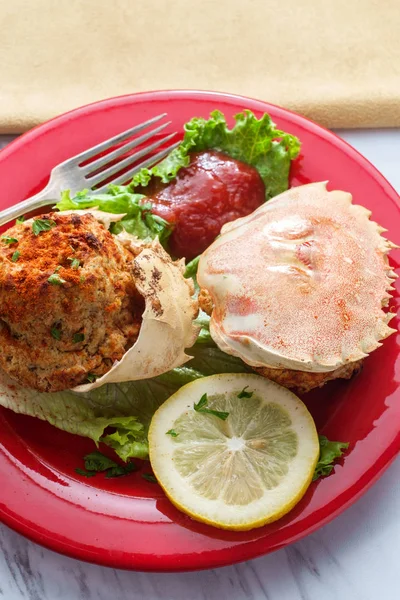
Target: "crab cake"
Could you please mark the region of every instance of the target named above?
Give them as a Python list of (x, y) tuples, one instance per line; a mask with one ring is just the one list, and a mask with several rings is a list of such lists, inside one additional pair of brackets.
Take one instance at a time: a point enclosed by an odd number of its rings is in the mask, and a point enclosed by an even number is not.
[(220, 236), (205, 252), (200, 259), (197, 278), (201, 289), (200, 306), (211, 313), (210, 331), (214, 340), (223, 351), (239, 357), (263, 374), (290, 387), (306, 391), (336, 377), (348, 377), (359, 368), (364, 357), (381, 345), (381, 341), (394, 331), (388, 324), (393, 314), (384, 310), (390, 299), (394, 274), (388, 262), (388, 253), (393, 246), (381, 234), (384, 230), (371, 220), (369, 211), (352, 203), (351, 195), (341, 191), (328, 192), (324, 182), (293, 188), (269, 201), (250, 215), (223, 226)]
[(0, 366), (13, 378), (25, 386), (48, 392), (70, 388), (105, 374), (134, 343), (139, 333), (144, 302), (136, 289), (132, 268), (133, 255), (90, 214), (52, 213), (13, 226), (0, 239)]

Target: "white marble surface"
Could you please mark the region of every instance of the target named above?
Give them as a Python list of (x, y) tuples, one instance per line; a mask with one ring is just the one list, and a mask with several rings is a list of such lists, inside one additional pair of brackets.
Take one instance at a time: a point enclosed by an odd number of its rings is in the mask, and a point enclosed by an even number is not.
[[(358, 502), (333, 522), (302, 541), (274, 554), (238, 565), (199, 573), (167, 574), (149, 574), (120, 571), (94, 566), (61, 556), (40, 547), (0, 525), (0, 600), (110, 600), (159, 600), (250, 600), (400, 600), (400, 587), (398, 583), (400, 538), (400, 458), (398, 458), (376, 485)], [(373, 162), (394, 186), (400, 192), (400, 170), (399, 165), (400, 131), (387, 130), (383, 131), (341, 131), (341, 135)]]

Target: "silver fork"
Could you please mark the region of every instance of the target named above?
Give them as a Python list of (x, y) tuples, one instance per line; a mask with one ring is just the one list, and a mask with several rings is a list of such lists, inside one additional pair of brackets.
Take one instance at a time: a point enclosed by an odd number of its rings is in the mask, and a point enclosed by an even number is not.
[[(57, 200), (61, 191), (69, 189), (72, 194), (84, 189), (90, 189), (97, 193), (101, 193), (105, 191), (110, 183), (115, 184), (123, 184), (130, 180), (134, 174), (142, 168), (153, 166), (163, 158), (173, 149), (178, 146), (179, 142), (173, 144), (137, 164), (122, 174), (118, 176), (120, 172), (139, 160), (145, 157), (160, 146), (168, 142), (176, 133), (170, 134), (142, 148), (138, 151), (123, 158), (123, 155), (138, 146), (151, 139), (167, 127), (171, 121), (162, 124), (148, 132), (131, 140), (129, 139), (168, 115), (163, 113), (113, 137), (57, 165), (51, 172), (48, 184), (41, 192), (19, 203), (0, 212), (0, 226), (26, 213), (42, 207), (48, 206), (49, 202)], [(96, 159), (86, 165), (81, 164), (101, 153), (110, 149), (117, 144), (125, 140), (129, 141), (107, 154)], [(96, 188), (95, 187), (107, 180), (117, 173), (115, 178)], [(114, 164), (108, 165), (119, 158), (123, 159)]]

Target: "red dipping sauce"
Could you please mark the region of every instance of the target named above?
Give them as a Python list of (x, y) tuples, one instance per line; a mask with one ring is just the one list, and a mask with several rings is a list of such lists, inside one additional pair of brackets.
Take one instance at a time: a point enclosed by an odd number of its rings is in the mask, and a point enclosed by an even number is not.
[(162, 187), (150, 199), (153, 205), (152, 212), (164, 218), (175, 226), (170, 239), (170, 248), (173, 255), (189, 260), (202, 253), (214, 240), (220, 232), (222, 225), (252, 212), (265, 201), (265, 186), (258, 172), (255, 168), (215, 151), (192, 153), (190, 165), (180, 170), (175, 181)]

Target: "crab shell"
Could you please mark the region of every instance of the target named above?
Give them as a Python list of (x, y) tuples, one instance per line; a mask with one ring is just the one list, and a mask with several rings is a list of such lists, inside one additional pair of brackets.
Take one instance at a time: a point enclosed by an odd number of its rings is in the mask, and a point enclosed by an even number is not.
[[(198, 301), (193, 297), (194, 289), (192, 280), (184, 277), (184, 260), (174, 262), (157, 240), (146, 243), (124, 232), (118, 236), (119, 241), (132, 251), (132, 271), (137, 289), (146, 302), (138, 338), (135, 343), (124, 355), (121, 360), (116, 362), (107, 373), (90, 384), (79, 385), (73, 389), (77, 392), (87, 392), (108, 383), (124, 382), (150, 378), (166, 372), (192, 359), (184, 350), (191, 347), (197, 339), (199, 328), (192, 323), (198, 313)], [(73, 212), (90, 212), (100, 221), (106, 224), (120, 220), (123, 215), (114, 215), (89, 209), (90, 210)]]
[(395, 275), (388, 262), (387, 253), (395, 246), (381, 236), (382, 228), (369, 219), (371, 213), (361, 206), (353, 205), (351, 194), (341, 191), (326, 191), (326, 181), (293, 188), (269, 201), (250, 215), (225, 225), (220, 236), (205, 252), (200, 259), (197, 278), (200, 286), (210, 293), (214, 305), (210, 326), (212, 338), (223, 351), (241, 358), (249, 365), (314, 372), (330, 372), (347, 363), (359, 360), (381, 345), (379, 341), (394, 332), (387, 324), (394, 315), (382, 309), (388, 304)]

